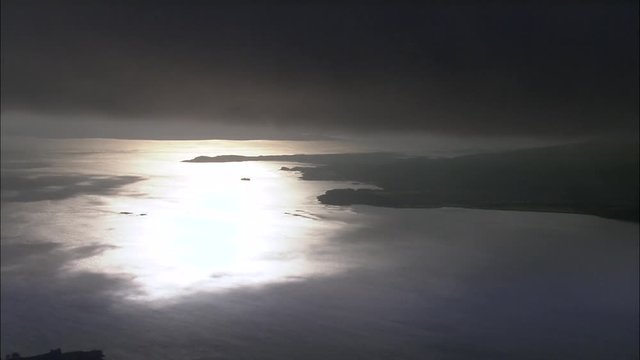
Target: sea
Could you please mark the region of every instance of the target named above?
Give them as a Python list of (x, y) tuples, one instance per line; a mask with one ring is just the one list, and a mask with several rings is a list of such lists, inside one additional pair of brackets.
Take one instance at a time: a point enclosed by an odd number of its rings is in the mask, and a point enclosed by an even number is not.
[(302, 141), (230, 140), (174, 141), (154, 140), (2, 138), (1, 271), (1, 355), (17, 352), (26, 357), (58, 348), (67, 351), (100, 349), (108, 360), (133, 359), (638, 359), (639, 323), (638, 224), (585, 215), (453, 208), (427, 209), (395, 209), (364, 206), (337, 207), (320, 204), (316, 197), (329, 189), (374, 187), (368, 184), (339, 181), (306, 181), (295, 172), (279, 170), (283, 166), (310, 165), (284, 162), (182, 163), (196, 156), (313, 154), (380, 151), (384, 148), (338, 140)]

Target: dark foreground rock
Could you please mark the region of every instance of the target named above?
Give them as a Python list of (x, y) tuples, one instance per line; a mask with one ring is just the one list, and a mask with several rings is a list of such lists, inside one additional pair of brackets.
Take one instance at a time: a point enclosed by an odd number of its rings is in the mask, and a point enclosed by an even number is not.
[(52, 350), (45, 354), (23, 357), (16, 353), (6, 356), (5, 360), (103, 360), (104, 358), (103, 352), (100, 350), (82, 351), (62, 352), (61, 349)]

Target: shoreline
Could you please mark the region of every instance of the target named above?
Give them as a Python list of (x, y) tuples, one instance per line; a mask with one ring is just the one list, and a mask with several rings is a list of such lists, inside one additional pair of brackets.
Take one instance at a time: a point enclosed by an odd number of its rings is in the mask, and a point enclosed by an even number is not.
[[(368, 206), (380, 208), (399, 209), (441, 209), (450, 208), (457, 209), (480, 210), (511, 211), (528, 212), (547, 213), (594, 216), (602, 219), (621, 221), (627, 223), (640, 224), (637, 214), (629, 217), (623, 216), (608, 216), (594, 212), (578, 210), (565, 209), (550, 207), (535, 207), (500, 205), (489, 205), (479, 206), (471, 205), (446, 203), (442, 204), (423, 204), (411, 206), (393, 205), (386, 205), (374, 204), (363, 202), (339, 203), (320, 199), (327, 193), (317, 196), (318, 202), (324, 205), (345, 207), (358, 206)], [(334, 189), (329, 191), (340, 190), (354, 190), (352, 189)]]

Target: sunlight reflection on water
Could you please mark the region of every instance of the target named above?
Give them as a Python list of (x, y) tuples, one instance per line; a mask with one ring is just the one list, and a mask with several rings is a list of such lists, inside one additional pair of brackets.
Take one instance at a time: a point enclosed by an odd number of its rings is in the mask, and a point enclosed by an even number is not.
[[(279, 171), (284, 162), (184, 163), (179, 161), (199, 155), (242, 154), (281, 154), (306, 152), (304, 148), (295, 149), (295, 142), (216, 142), (88, 141), (76, 140), (63, 144), (67, 147), (45, 155), (53, 160), (47, 170), (53, 173), (75, 173), (142, 176), (146, 179), (126, 186), (118, 196), (85, 196), (80, 199), (69, 199), (57, 204), (40, 204), (40, 211), (56, 211), (56, 223), (48, 225), (48, 231), (66, 234), (65, 246), (82, 246), (88, 242), (104, 246), (102, 251), (93, 256), (76, 261), (66, 268), (72, 270), (124, 275), (133, 279), (142, 292), (132, 294), (128, 298), (157, 299), (183, 295), (193, 291), (212, 290), (273, 282), (298, 280), (305, 277), (331, 274), (345, 269), (346, 265), (315, 259), (309, 256), (324, 239), (345, 227), (345, 221), (328, 219), (331, 210), (317, 203), (315, 197), (340, 183), (301, 181), (295, 173)], [(316, 142), (314, 152), (329, 152), (340, 148), (331, 142), (323, 148)], [(341, 212), (342, 218), (349, 212)]]

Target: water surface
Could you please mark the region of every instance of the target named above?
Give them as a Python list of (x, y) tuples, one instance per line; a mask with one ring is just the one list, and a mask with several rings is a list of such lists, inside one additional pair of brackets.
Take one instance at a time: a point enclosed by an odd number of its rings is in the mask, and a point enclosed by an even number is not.
[(348, 359), (591, 358), (638, 358), (638, 225), (583, 215), (452, 209), (329, 208), (317, 202), (316, 196), (331, 188), (357, 186), (349, 183), (299, 180), (295, 173), (279, 171), (280, 166), (296, 165), (276, 162), (180, 163), (197, 155), (262, 155), (372, 151), (343, 142), (58, 140), (2, 141), (2, 352), (40, 353), (59, 346), (68, 350), (98, 348), (110, 359), (184, 358), (189, 359), (243, 359), (262, 358)]

